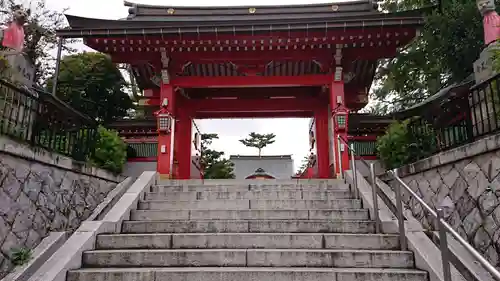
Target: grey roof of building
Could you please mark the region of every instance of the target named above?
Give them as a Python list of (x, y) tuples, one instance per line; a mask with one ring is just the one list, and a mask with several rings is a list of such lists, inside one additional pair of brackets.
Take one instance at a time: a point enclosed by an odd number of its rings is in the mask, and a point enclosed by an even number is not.
[(71, 28), (57, 31), (59, 36), (68, 37), (78, 37), (169, 34), (170, 33), (213, 33), (258, 32), (287, 31), (292, 29), (303, 30), (320, 30), (340, 28), (352, 28), (359, 27), (366, 28), (398, 26), (417, 26), (423, 24), (423, 13), (434, 7), (393, 13), (382, 13), (376, 9), (376, 5), (370, 0), (359, 0), (355, 1), (323, 4), (292, 5), (286, 6), (243, 6), (221, 7), (199, 7), (155, 6), (125, 2), (125, 6), (130, 6), (129, 15), (126, 20), (107, 20), (65, 15)]
[(251, 156), (245, 155), (231, 155), (229, 159), (230, 160), (238, 159), (239, 160), (272, 160), (281, 159), (292, 160), (292, 156), (290, 155), (271, 155), (265, 156), (249, 155)]

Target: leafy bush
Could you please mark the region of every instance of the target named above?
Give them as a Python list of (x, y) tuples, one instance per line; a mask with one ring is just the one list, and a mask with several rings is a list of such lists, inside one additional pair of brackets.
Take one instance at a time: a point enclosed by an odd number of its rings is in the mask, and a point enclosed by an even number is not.
[(377, 139), (376, 146), (377, 154), (384, 164), (385, 168), (390, 169), (396, 168), (419, 160), (432, 155), (435, 150), (436, 145), (435, 138), (435, 134), (433, 128), (428, 124), (424, 123), (420, 125), (419, 130), (411, 130), (409, 126), (413, 120), (408, 119), (402, 122), (399, 121), (395, 122), (389, 126), (385, 134)]
[(21, 266), (25, 264), (30, 261), (32, 257), (32, 253), (31, 249), (25, 248), (17, 248), (13, 249), (11, 254), (12, 262), (15, 266)]
[(96, 166), (107, 170), (115, 173), (119, 173), (121, 172), (126, 161), (127, 153), (127, 146), (119, 136), (116, 131), (109, 130), (101, 126), (98, 129), (98, 137), (96, 141), (95, 148), (94, 152), (89, 159), (92, 164)]

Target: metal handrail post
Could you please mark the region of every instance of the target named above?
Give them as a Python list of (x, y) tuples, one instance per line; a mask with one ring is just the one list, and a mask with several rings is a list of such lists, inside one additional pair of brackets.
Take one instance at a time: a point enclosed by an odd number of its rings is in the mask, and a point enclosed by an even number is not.
[(342, 153), (341, 148), (342, 144), (340, 135), (339, 134), (337, 139), (338, 145), (338, 160), (339, 174), (339, 178), (341, 179), (345, 178), (343, 177), (342, 164)]
[(355, 199), (359, 199), (360, 198), (359, 195), (358, 185), (357, 178), (357, 172), (355, 158), (354, 148), (354, 144), (352, 144), (350, 145), (351, 153), (351, 159), (352, 165), (351, 163), (353, 177), (353, 181), (354, 193)]
[(444, 213), (443, 209), (439, 208), (438, 210), (437, 208), (437, 216), (439, 231), (440, 246), (442, 263), (444, 281), (451, 281), (450, 260), (449, 255), (449, 251), (447, 239), (447, 232), (443, 223)]
[[(404, 221), (403, 210), (402, 199), (401, 188), (401, 184), (398, 182), (397, 186), (395, 186), (396, 200), (397, 216), (399, 228), (399, 234), (401, 250), (405, 251), (408, 249), (407, 244)], [(394, 169), (393, 171), (394, 175), (398, 175), (398, 169)]]
[(381, 231), (381, 224), (379, 216), (378, 197), (378, 186), (376, 182), (375, 170), (374, 166), (376, 165), (374, 163), (370, 163), (370, 177), (372, 190), (373, 206), (373, 214), (375, 222), (375, 229), (376, 233), (380, 233)]

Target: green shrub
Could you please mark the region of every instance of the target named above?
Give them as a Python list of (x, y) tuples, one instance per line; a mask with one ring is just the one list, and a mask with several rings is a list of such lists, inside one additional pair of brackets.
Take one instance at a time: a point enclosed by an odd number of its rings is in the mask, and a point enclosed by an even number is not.
[(389, 126), (385, 134), (377, 139), (376, 145), (377, 155), (387, 169), (397, 168), (402, 166), (419, 160), (432, 155), (435, 150), (435, 133), (431, 126), (427, 124), (420, 127), (420, 130), (416, 131), (410, 130), (409, 125), (413, 120), (406, 120), (401, 122), (399, 121), (395, 122)]
[(98, 129), (98, 137), (96, 141), (95, 148), (94, 152), (89, 159), (92, 164), (98, 167), (105, 169), (114, 173), (119, 173), (121, 172), (126, 161), (127, 155), (127, 146), (119, 136), (116, 131), (109, 130), (101, 126)]
[(25, 248), (17, 248), (13, 249), (11, 254), (12, 262), (15, 266), (21, 266), (25, 264), (30, 261), (32, 257), (32, 253), (31, 249)]

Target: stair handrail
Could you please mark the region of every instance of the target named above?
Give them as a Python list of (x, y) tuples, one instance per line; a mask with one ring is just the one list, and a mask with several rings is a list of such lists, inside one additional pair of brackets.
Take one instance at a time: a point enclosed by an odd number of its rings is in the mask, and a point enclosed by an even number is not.
[(356, 156), (364, 164), (369, 168), (369, 172), (370, 176), (369, 182), (371, 186), (373, 205), (373, 211), (375, 226), (375, 232), (380, 234), (381, 230), (381, 223), (379, 215), (378, 198), (378, 185), (376, 184), (375, 165), (374, 163), (368, 163), (361, 155), (357, 154), (353, 143), (349, 144), (347, 140), (346, 140), (339, 135), (337, 136), (338, 142), (337, 149), (338, 147), (339, 167), (340, 175), (345, 178), (341, 163), (342, 155), (342, 151), (341, 147), (344, 143), (351, 152), (351, 157), (350, 161), (352, 170), (353, 183), (354, 187), (354, 195), (356, 199), (360, 198), (358, 186), (357, 176), (356, 161)]
[[(500, 281), (500, 272), (489, 262), (471, 245), (456, 231), (444, 219), (444, 209), (441, 207), (435, 211), (399, 177), (398, 168), (388, 171), (399, 184), (394, 189), (396, 197), (396, 216), (398, 220), (399, 236), (401, 250), (408, 250), (408, 245), (405, 230), (401, 186), (428, 212), (437, 220), (438, 229), (444, 281), (452, 281), (451, 275), (450, 258), (451, 252), (448, 245), (447, 234), (450, 233), (454, 239), (458, 241), (474, 258), (476, 258), (483, 267), (496, 281)], [(380, 232), (380, 224), (378, 202), (378, 187), (375, 174), (374, 163), (368, 163), (362, 156), (358, 155), (358, 159), (370, 169), (370, 182), (372, 190), (373, 204), (373, 211), (376, 229), (377, 234)], [(351, 152), (351, 163), (354, 187), (356, 196), (358, 196), (356, 163), (355, 158), (356, 152), (354, 148), (354, 144), (349, 145), (347, 141), (339, 135), (338, 138), (338, 150), (339, 164), (342, 154), (341, 144), (345, 144)], [(340, 163), (340, 173), (343, 174), (342, 168)]]
[(450, 252), (447, 239), (447, 233), (450, 233), (454, 239), (458, 241), (473, 257), (477, 259), (482, 266), (488, 271), (495, 280), (500, 281), (500, 272), (490, 263), (471, 245), (456, 231), (444, 219), (444, 210), (441, 206), (435, 211), (406, 184), (399, 176), (399, 169), (397, 168), (390, 171), (390, 172), (399, 185), (394, 188), (396, 196), (397, 217), (398, 219), (400, 242), (402, 250), (407, 250), (407, 242), (405, 234), (405, 228), (403, 214), (402, 197), (401, 186), (430, 214), (437, 220), (439, 235), (444, 281), (451, 281), (450, 257), (449, 259)]

